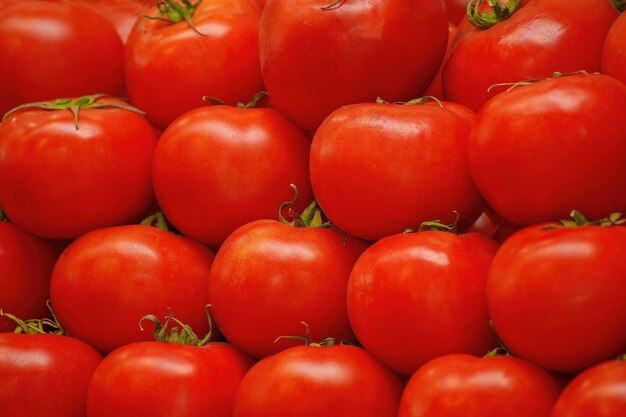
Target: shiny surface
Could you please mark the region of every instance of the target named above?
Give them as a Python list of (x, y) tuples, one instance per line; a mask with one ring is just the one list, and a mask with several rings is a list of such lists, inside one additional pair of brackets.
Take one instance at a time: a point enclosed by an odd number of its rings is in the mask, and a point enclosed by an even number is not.
[(626, 37), (626, 14), (622, 13), (619, 18), (615, 21), (607, 35), (604, 45), (602, 59), (602, 73), (615, 77), (626, 84), (626, 42), (623, 41)]

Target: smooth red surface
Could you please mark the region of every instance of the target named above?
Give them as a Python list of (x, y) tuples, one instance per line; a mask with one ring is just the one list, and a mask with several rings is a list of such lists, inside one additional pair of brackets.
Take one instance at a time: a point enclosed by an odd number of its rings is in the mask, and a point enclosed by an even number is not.
[(451, 46), (456, 37), (458, 31), (458, 27), (454, 23), (450, 22), (448, 28), (449, 29), (446, 53), (437, 73), (435, 77), (421, 95), (426, 95), (433, 96), (441, 100), (445, 98), (443, 87), (442, 75), (442, 71), (449, 54)]
[(156, 0), (78, 0), (90, 6), (101, 14), (113, 24), (118, 34), (125, 44), (132, 28), (141, 15), (147, 13), (151, 7), (158, 1)]
[(601, 69), (603, 74), (611, 75), (626, 84), (626, 42), (623, 41), (626, 39), (626, 14), (622, 13), (613, 24), (610, 29), (605, 41), (602, 57), (602, 64)]

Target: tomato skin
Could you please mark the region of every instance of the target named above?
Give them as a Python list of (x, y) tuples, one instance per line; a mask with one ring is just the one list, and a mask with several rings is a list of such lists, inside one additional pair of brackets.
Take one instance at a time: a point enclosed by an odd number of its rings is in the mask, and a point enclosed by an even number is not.
[(121, 96), (124, 90), (123, 45), (111, 23), (88, 7), (77, 3), (53, 3), (42, 1), (19, 1), (8, 3), (3, 12), (4, 17), (0, 32), (0, 115), (21, 104), (30, 102), (99, 93)]
[(348, 285), (348, 311), (352, 328), (364, 348), (393, 370), (404, 375), (410, 375), (425, 362), (447, 353), (459, 353), (484, 354), (495, 345), (489, 324), (485, 293), (487, 274), (491, 260), (497, 250), (497, 243), (479, 234), (457, 235), (445, 232), (431, 231), (394, 235), (380, 240), (365, 251), (357, 261), (351, 273)]
[[(127, 87), (131, 101), (145, 111), (149, 120), (159, 128), (164, 129), (179, 116), (190, 110), (204, 105), (203, 96), (213, 97), (232, 105), (249, 100), (254, 94), (263, 89), (259, 60), (258, 43), (258, 30), (260, 11), (257, 5), (245, 0), (205, 0), (197, 9), (192, 19), (196, 28), (206, 36), (200, 35), (184, 21), (175, 24), (157, 20), (139, 19), (130, 34), (127, 43), (125, 61)], [(157, 16), (156, 8), (147, 14)]]
[(87, 389), (91, 376), (103, 357), (94, 349), (80, 340), (70, 337), (44, 334), (32, 335), (8, 333), (0, 333), (0, 405), (0, 417), (86, 417)]
[(110, 352), (122, 345), (152, 339), (152, 335), (147, 325), (145, 333), (139, 330), (138, 323), (143, 316), (149, 314), (167, 314), (170, 307), (176, 317), (193, 328), (200, 335), (208, 331), (204, 309), (206, 304), (209, 273), (214, 255), (212, 251), (193, 241), (149, 226), (131, 225), (96, 230), (78, 238), (63, 252), (53, 270), (50, 289), (52, 304), (59, 320), (69, 333), (89, 343), (103, 353)]
[(561, 373), (578, 372), (596, 363), (615, 357), (626, 350), (626, 335), (623, 331), (626, 326), (626, 268), (622, 261), (626, 253), (626, 228), (590, 226), (550, 229), (534, 226), (519, 231), (504, 242), (497, 253), (490, 268), (487, 287), (487, 298), (489, 310), (495, 329), (507, 348), (515, 355), (528, 360), (550, 371)]
[(235, 392), (242, 378), (254, 362), (227, 343), (213, 343), (200, 347), (154, 342), (139, 342), (120, 347), (107, 356), (96, 370), (89, 386), (87, 405), (89, 417), (169, 417), (175, 415), (181, 417), (231, 417)]
[(580, 74), (541, 81), (535, 84), (516, 88), (492, 99), (479, 113), (470, 137), (468, 150), (470, 171), (478, 189), (493, 209), (512, 223), (522, 226), (568, 217), (571, 210), (576, 209), (590, 218), (601, 218), (626, 209), (626, 194), (617, 192), (626, 180), (626, 118), (614, 118), (612, 114), (626, 112), (626, 85), (609, 76), (593, 74)]
[(561, 389), (560, 383), (543, 370), (515, 357), (503, 356), (480, 358), (462, 354), (443, 356), (430, 361), (418, 370), (409, 380), (402, 397), (398, 417), (529, 417), (548, 417)]
[(443, 70), (443, 84), (446, 99), (458, 102), (478, 111), (490, 98), (503, 90), (486, 91), (491, 86), (498, 83), (507, 83), (549, 77), (556, 71), (565, 73), (583, 70), (590, 72), (599, 71), (603, 44), (608, 31), (618, 14), (609, 1), (579, 0), (574, 3), (567, 0), (542, 1), (538, 0), (528, 0), (509, 18), (486, 30), (480, 30), (468, 24), (458, 30), (463, 33), (455, 42)]
[(622, 360), (613, 360), (596, 365), (577, 375), (567, 386), (559, 398), (552, 412), (551, 417), (610, 417), (626, 415), (626, 397), (623, 392), (626, 384), (626, 363)]
[(451, 46), (458, 32), (458, 27), (454, 24), (450, 22), (448, 26), (449, 31), (446, 52), (444, 58), (435, 77), (421, 95), (423, 96), (427, 95), (436, 97), (444, 100), (445, 96), (443, 88), (442, 73), (443, 67), (447, 58), (448, 58)]
[(623, 41), (626, 36), (626, 16), (623, 12), (615, 21), (611, 27), (608, 33), (604, 44), (602, 56), (602, 65), (601, 67), (602, 73), (615, 77), (626, 84), (626, 45)]
[(447, 16), (451, 23), (457, 24), (461, 21), (466, 18), (467, 4), (469, 0), (445, 0), (447, 11)]
[(314, 417), (322, 415), (337, 416), (382, 417), (396, 417), (397, 410), (402, 388), (399, 378), (379, 363), (364, 350), (353, 346), (336, 345), (324, 347), (296, 346), (264, 359), (251, 368), (242, 381), (235, 398), (235, 407), (233, 417)]
[(275, 343), (275, 339), (280, 336), (300, 334), (302, 330), (301, 322), (309, 323), (313, 340), (331, 337), (341, 340), (354, 341), (346, 308), (346, 294), (348, 278), (355, 261), (367, 246), (364, 242), (342, 234), (339, 230), (316, 228), (297, 228), (272, 220), (259, 220), (247, 224), (234, 231), (226, 240), (217, 253), (209, 281), (209, 301), (213, 318), (229, 341), (245, 352), (256, 358), (262, 358), (294, 345), (294, 341), (282, 340)]
[(299, 199), (293, 209), (299, 213), (313, 198), (309, 181), (308, 165), (310, 141), (306, 134), (272, 108), (240, 109), (229, 106), (213, 106), (193, 110), (178, 119), (163, 133), (155, 152), (153, 170), (154, 186), (158, 201), (167, 217), (177, 229), (186, 235), (211, 247), (218, 248), (229, 234), (242, 225), (261, 218), (275, 218), (281, 204), (293, 197), (292, 183), (298, 187)]
[[(47, 110), (30, 108), (14, 113), (0, 125), (0, 204), (7, 215), (17, 226), (36, 236), (53, 239), (72, 239), (97, 228), (139, 221), (153, 203), (151, 169), (153, 152), (156, 145), (156, 136), (148, 122), (140, 115), (130, 111), (114, 108), (81, 109), (79, 113), (79, 130), (75, 128), (74, 117), (69, 110)], [(109, 99), (101, 99), (97, 102), (103, 102)]]
[(466, 149), (470, 126), (448, 109), (437, 106), (405, 105), (364, 103), (342, 107), (331, 114), (318, 129), (312, 141), (310, 165), (311, 184), (319, 205), (336, 226), (350, 234), (363, 239), (372, 240), (402, 232), (406, 228), (417, 229), (422, 222), (437, 219), (447, 224), (454, 222), (456, 210), (460, 215), (461, 224), (472, 218), (480, 211), (482, 201), (469, 174)]
[(147, 12), (156, 2), (156, 0), (78, 0), (92, 8), (109, 20), (114, 26), (118, 34), (125, 44), (132, 28), (140, 17), (140, 15)]
[(268, 0), (262, 16), (259, 35), (261, 66), (264, 82), (278, 110), (299, 126), (313, 132), (332, 111), (346, 104), (374, 101), (378, 95), (388, 101), (406, 101), (416, 97), (432, 81), (442, 60), (446, 46), (448, 23), (440, 0), (429, 0), (400, 2), (377, 0), (367, 2), (355, 1), (344, 1), (324, 11), (325, 1), (311, 0), (296, 2), (288, 0)]

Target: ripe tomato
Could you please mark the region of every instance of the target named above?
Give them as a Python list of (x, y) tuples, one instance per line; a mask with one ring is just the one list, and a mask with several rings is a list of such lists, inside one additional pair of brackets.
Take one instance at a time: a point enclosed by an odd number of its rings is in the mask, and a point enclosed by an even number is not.
[(519, 231), (504, 242), (493, 260), (488, 276), (487, 297), (489, 311), (497, 333), (512, 354), (528, 360), (548, 370), (561, 373), (578, 372), (601, 361), (615, 357), (626, 350), (626, 266), (623, 261), (626, 251), (626, 227), (583, 226), (546, 229), (537, 225)]
[(110, 352), (125, 344), (151, 339), (149, 332), (141, 332), (138, 326), (139, 319), (148, 313), (157, 312), (166, 313), (168, 308), (172, 308), (180, 318), (200, 334), (208, 331), (206, 320), (202, 313), (206, 304), (209, 273), (214, 255), (212, 251), (193, 241), (150, 226), (130, 225), (95, 230), (78, 238), (63, 252), (53, 270), (50, 289), (52, 304), (60, 321), (70, 334), (87, 342), (103, 353)]
[(613, 24), (607, 35), (604, 45), (602, 57), (602, 73), (613, 76), (626, 84), (626, 44), (624, 40), (626, 37), (626, 14), (622, 13)]
[(98, 11), (113, 24), (118, 34), (125, 44), (132, 28), (141, 14), (148, 12), (149, 8), (155, 4), (158, 0), (78, 0)]
[(334, 346), (296, 346), (264, 359), (253, 366), (243, 379), (235, 397), (234, 417), (316, 417), (324, 415), (331, 416), (396, 417), (402, 386), (398, 377), (379, 363), (364, 350), (353, 346), (336, 345)]
[(491, 207), (506, 219), (521, 226), (567, 217), (573, 208), (592, 218), (604, 217), (613, 212), (626, 210), (626, 193), (616, 192), (626, 181), (626, 118), (614, 117), (614, 114), (626, 114), (626, 85), (609, 76), (594, 74), (581, 74), (554, 78), (519, 87), (494, 97), (479, 113), (470, 137), (468, 150), (470, 170), (476, 185)]
[(264, 81), (278, 110), (304, 129), (314, 131), (331, 112), (343, 105), (375, 100), (378, 95), (390, 101), (406, 101), (416, 96), (425, 89), (435, 76), (444, 55), (449, 25), (440, 0), (424, 0), (417, 2), (402, 2), (379, 0), (367, 1), (344, 0), (339, 2), (314, 0), (295, 2), (291, 0), (269, 0), (263, 12), (259, 33), (261, 66)]
[(263, 218), (275, 218), (281, 203), (289, 199), (293, 191), (288, 184), (295, 183), (301, 195), (296, 207), (300, 210), (312, 199), (308, 166), (310, 140), (305, 133), (295, 126), (273, 109), (263, 108), (244, 109), (228, 106), (211, 106), (193, 110), (180, 117), (163, 133), (155, 152), (153, 168), (154, 186), (158, 201), (166, 216), (180, 232), (213, 248), (218, 248), (230, 233), (246, 223)]
[(446, 99), (458, 102), (478, 111), (488, 99), (502, 90), (488, 90), (493, 84), (544, 78), (556, 71), (567, 72), (586, 70), (590, 72), (599, 71), (603, 44), (609, 28), (619, 14), (607, 0), (578, 0), (574, 2), (567, 0), (528, 0), (521, 3), (520, 8), (508, 19), (502, 21), (487, 29), (479, 29), (467, 26), (459, 29), (460, 35), (454, 43), (443, 70), (443, 83)]
[[(125, 105), (121, 102), (104, 97), (90, 96), (67, 102), (59, 100), (47, 106), (59, 106), (59, 111), (33, 107), (20, 110), (11, 114), (0, 125), (0, 205), (12, 222), (29, 233), (42, 237), (56, 239), (71, 239), (96, 228), (133, 222), (140, 219), (153, 203), (151, 172), (153, 152), (156, 145), (156, 136), (151, 126), (143, 117), (135, 112), (111, 106)], [(80, 104), (83, 108), (78, 112), (78, 125), (69, 107)]]
[(441, 356), (429, 362), (419, 369), (409, 380), (402, 397), (398, 417), (530, 417), (548, 417), (561, 389), (560, 383), (546, 372), (520, 359), (508, 356), (500, 356), (480, 358), (462, 354)]
[(458, 24), (462, 20), (466, 18), (467, 4), (469, 0), (445, 0), (446, 7), (447, 11), (446, 11), (449, 21), (454, 24)]
[(393, 370), (404, 375), (411, 375), (419, 366), (436, 357), (450, 353), (484, 354), (495, 345), (489, 324), (485, 293), (487, 274), (491, 260), (497, 249), (497, 243), (479, 234), (457, 235), (447, 232), (430, 231), (395, 235), (380, 240), (365, 251), (357, 261), (351, 273), (348, 285), (348, 313), (353, 330), (364, 348)]
[(35, 101), (100, 93), (122, 96), (124, 90), (123, 45), (112, 24), (103, 17), (85, 5), (70, 2), (56, 3), (41, 1), (17, 1), (8, 3), (2, 12), (4, 17), (0, 29), (0, 111), (0, 115), (21, 104)]
[(448, 26), (449, 31), (448, 36), (447, 46), (446, 53), (437, 73), (435, 77), (421, 95), (426, 96), (433, 96), (441, 99), (445, 98), (443, 87), (442, 74), (443, 67), (448, 56), (452, 44), (457, 34), (458, 30), (457, 26), (450, 22)]
[[(215, 97), (229, 104), (247, 100), (263, 88), (259, 61), (258, 42), (258, 31), (260, 12), (258, 5), (247, 0), (207, 0), (200, 2), (191, 19), (196, 29), (183, 20), (177, 23), (167, 22), (140, 17), (132, 30), (127, 41), (125, 62), (127, 89), (132, 102), (147, 112), (148, 119), (159, 128), (164, 129), (179, 116), (190, 110), (204, 105), (203, 96)], [(158, 12), (155, 7), (148, 15), (157, 16)]]
[(101, 355), (93, 348), (80, 340), (69, 337), (47, 334), (26, 334), (0, 333), (0, 417), (86, 417), (87, 388), (93, 372), (102, 359)]
[(339, 108), (328, 117), (316, 133), (312, 142), (310, 165), (311, 181), (314, 193), (322, 209), (335, 225), (350, 234), (364, 239), (373, 240), (402, 232), (406, 228), (417, 229), (422, 222), (437, 219), (445, 223), (453, 223), (456, 211), (460, 213), (461, 223), (473, 218), (480, 209), (482, 202), (469, 174), (466, 150), (470, 127), (453, 112), (439, 106), (404, 105), (364, 103)]

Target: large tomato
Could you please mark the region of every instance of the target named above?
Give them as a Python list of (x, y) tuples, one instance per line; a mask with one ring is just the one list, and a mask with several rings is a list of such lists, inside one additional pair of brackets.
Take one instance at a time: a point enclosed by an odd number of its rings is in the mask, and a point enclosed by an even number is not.
[(376, 100), (377, 95), (391, 101), (412, 99), (427, 87), (436, 74), (445, 52), (448, 29), (448, 23), (441, 0), (402, 1), (375, 0), (364, 2), (360, 0), (344, 0), (337, 2), (330, 0), (268, 0), (262, 16), (259, 37), (263, 78), (277, 108), (301, 127), (314, 131), (331, 112), (343, 105)]
[[(0, 125), (0, 206), (17, 226), (34, 235), (47, 238), (71, 239), (96, 228), (134, 222), (143, 217), (154, 201), (151, 176), (152, 156), (157, 141), (154, 130), (141, 114), (118, 107), (126, 105), (122, 102), (99, 96), (89, 96), (74, 100), (60, 100), (23, 109), (9, 115)], [(77, 117), (69, 110), (79, 106)]]
[(626, 254), (626, 227), (605, 227), (588, 225), (575, 227), (561, 227), (550, 229), (539, 226), (529, 227), (518, 232), (505, 241), (497, 253), (490, 268), (487, 289), (488, 307), (495, 329), (506, 346), (514, 355), (524, 358), (548, 370), (561, 373), (578, 372), (596, 363), (615, 357), (626, 350), (626, 265), (623, 261)]
[(613, 116), (617, 114), (626, 114), (626, 85), (609, 76), (594, 74), (579, 74), (559, 77), (519, 87), (494, 97), (479, 113), (470, 137), (469, 146), (469, 162), (471, 174), (478, 188), (491, 207), (506, 219), (521, 226), (567, 217), (573, 208), (592, 218), (604, 217), (613, 212), (626, 210), (626, 193), (619, 192), (626, 180), (626, 118)]
[[(149, 120), (161, 129), (165, 129), (176, 118), (190, 110), (204, 105), (203, 96), (215, 97), (229, 104), (247, 100), (263, 88), (259, 62), (258, 41), (258, 29), (260, 17), (259, 5), (248, 0), (207, 0), (194, 2), (196, 9), (185, 6), (174, 0), (180, 8), (190, 13), (193, 27), (179, 16), (180, 21), (175, 23), (141, 17), (130, 33), (127, 43), (125, 64), (127, 88), (132, 102), (146, 111)], [(146, 14), (159, 17), (160, 12), (155, 8)], [(167, 3), (161, 2), (162, 8)]]
[(507, 8), (513, 9), (513, 5), (520, 5), (509, 19), (498, 22), (493, 11), (484, 16), (486, 1), (479, 0), (480, 19), (495, 21), (495, 25), (487, 28), (468, 27), (467, 23), (459, 29), (460, 35), (454, 43), (443, 70), (443, 83), (446, 99), (459, 102), (477, 111), (492, 96), (503, 89), (488, 90), (493, 84), (544, 78), (556, 71), (567, 72), (586, 70), (590, 72), (599, 71), (604, 40), (611, 25), (619, 14), (608, 0), (553, 0), (549, 1), (535, 0), (509, 0)]
[(122, 95), (124, 90), (123, 45), (112, 24), (88, 6), (70, 2), (62, 3), (39, 1), (16, 1), (8, 3), (2, 12), (4, 17), (0, 26), (0, 108), (0, 116), (17, 105), (29, 102), (99, 93), (105, 93), (117, 96)]
[(612, 76), (626, 83), (626, 42), (623, 41), (626, 39), (626, 13), (622, 13), (613, 24), (607, 35), (604, 45), (602, 60), (602, 72)]
[(357, 261), (351, 273), (348, 288), (348, 311), (351, 324), (358, 339), (366, 349), (390, 368), (405, 375), (410, 375), (422, 364), (443, 354), (454, 353), (484, 354), (495, 345), (489, 324), (485, 292), (488, 268), (497, 248), (497, 243), (479, 234), (457, 235), (449, 232), (431, 231), (395, 235), (380, 240), (365, 251)]
[(372, 240), (402, 232), (406, 228), (417, 229), (422, 222), (437, 219), (452, 224), (458, 211), (462, 223), (478, 215), (482, 202), (470, 176), (467, 161), (467, 142), (470, 130), (469, 124), (448, 109), (437, 106), (362, 103), (342, 107), (331, 114), (317, 131), (312, 142), (310, 165), (311, 181), (314, 193), (321, 207), (335, 225), (348, 233), (361, 238)]
[(160, 206), (173, 225), (184, 234), (214, 248), (219, 247), (226, 237), (237, 228), (251, 221), (264, 218), (275, 218), (281, 203), (289, 199), (293, 192), (289, 185), (296, 184), (301, 195), (297, 207), (300, 211), (312, 198), (308, 170), (310, 140), (306, 134), (272, 108), (255, 108), (245, 109), (228, 106), (211, 106), (193, 110), (182, 116), (168, 127), (160, 139), (155, 152), (153, 169), (154, 187)]

